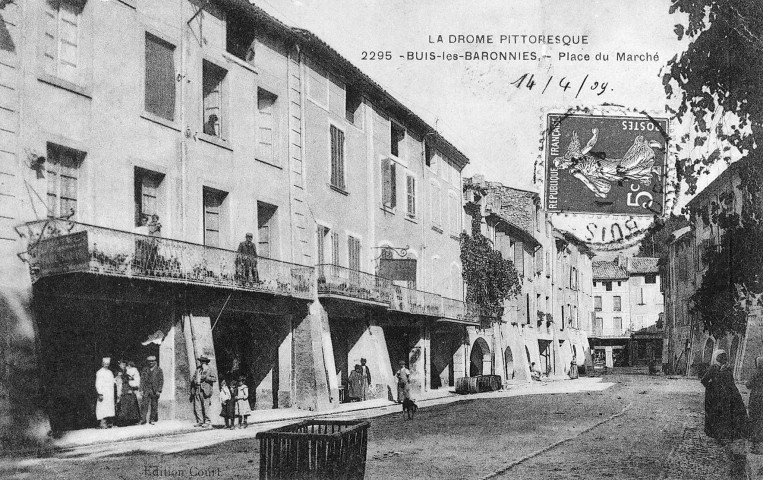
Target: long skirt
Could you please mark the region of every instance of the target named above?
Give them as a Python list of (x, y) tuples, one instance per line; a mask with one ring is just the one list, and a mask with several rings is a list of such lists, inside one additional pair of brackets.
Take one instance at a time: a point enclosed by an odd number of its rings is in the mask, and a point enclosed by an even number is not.
[(134, 392), (130, 391), (124, 393), (120, 396), (116, 418), (117, 424), (121, 426), (128, 425), (134, 425), (140, 421), (140, 409), (137, 397)]
[(220, 416), (224, 418), (234, 419), (236, 415), (235, 411), (236, 403), (236, 399), (232, 399), (223, 403), (222, 406)]

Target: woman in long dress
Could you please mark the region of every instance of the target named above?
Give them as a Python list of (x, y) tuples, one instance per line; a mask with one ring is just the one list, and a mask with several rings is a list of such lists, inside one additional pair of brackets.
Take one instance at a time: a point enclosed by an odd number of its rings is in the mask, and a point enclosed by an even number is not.
[(124, 361), (119, 361), (120, 371), (116, 379), (119, 394), (116, 423), (120, 426), (124, 426), (137, 424), (140, 420), (140, 409), (138, 399), (133, 386), (134, 380), (132, 376), (128, 373), (130, 370)]
[(713, 355), (712, 364), (701, 380), (706, 389), (705, 396), (705, 433), (709, 436), (718, 440), (724, 444), (744, 438), (747, 420), (747, 411), (741, 396), (735, 384), (732, 370), (728, 363), (728, 356), (724, 350), (716, 350)]
[(358, 401), (363, 400), (365, 379), (360, 365), (356, 364), (353, 369), (348, 378), (348, 396), (350, 401)]

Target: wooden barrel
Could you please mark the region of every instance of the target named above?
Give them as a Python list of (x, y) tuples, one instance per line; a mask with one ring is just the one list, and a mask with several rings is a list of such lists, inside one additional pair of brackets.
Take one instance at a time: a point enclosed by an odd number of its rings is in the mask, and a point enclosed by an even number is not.
[(462, 377), (457, 379), (456, 384), (456, 393), (462, 394), (479, 393), (479, 383), (478, 381), (480, 377)]
[(501, 377), (497, 375), (484, 375), (477, 377), (478, 381), (478, 392), (484, 392), (495, 391), (500, 390), (502, 386)]

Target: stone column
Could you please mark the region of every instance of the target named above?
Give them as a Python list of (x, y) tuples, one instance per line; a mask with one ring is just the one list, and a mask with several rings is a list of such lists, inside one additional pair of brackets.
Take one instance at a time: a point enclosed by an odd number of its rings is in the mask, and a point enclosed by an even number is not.
[(428, 360), (430, 347), (429, 343), (429, 327), (422, 324), (419, 328), (419, 336), (417, 341), (409, 353), (409, 369), (411, 372), (411, 394), (413, 395), (422, 393), (428, 389)]
[(294, 405), (301, 409), (315, 411), (330, 408), (332, 404), (332, 396), (338, 403), (338, 391), (331, 392), (329, 386), (329, 372), (324, 360), (329, 356), (333, 356), (333, 352), (324, 352), (323, 327), (321, 319), (322, 309), (319, 303), (315, 301), (310, 305), (309, 310), (304, 318), (294, 318), (293, 335), (294, 364), (293, 368), (295, 389), (294, 394)]
[(193, 342), (194, 360), (194, 367), (196, 364), (195, 359), (203, 355), (210, 359), (209, 368), (218, 377), (218, 381), (213, 385), (212, 389), (211, 406), (208, 414), (210, 419), (213, 424), (223, 424), (223, 419), (219, 415), (220, 411), (219, 390), (219, 373), (217, 367), (214, 343), (213, 341), (211, 320), (209, 316), (199, 316), (189, 315), (190, 330)]

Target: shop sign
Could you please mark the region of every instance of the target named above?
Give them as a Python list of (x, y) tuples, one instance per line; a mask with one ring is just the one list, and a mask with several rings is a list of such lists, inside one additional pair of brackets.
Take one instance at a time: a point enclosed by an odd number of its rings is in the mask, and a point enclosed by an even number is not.
[(42, 277), (72, 272), (86, 271), (89, 267), (90, 254), (89, 256), (87, 232), (82, 231), (76, 233), (43, 239), (31, 248), (30, 253), (33, 260), (33, 265), (36, 269), (36, 276)]

